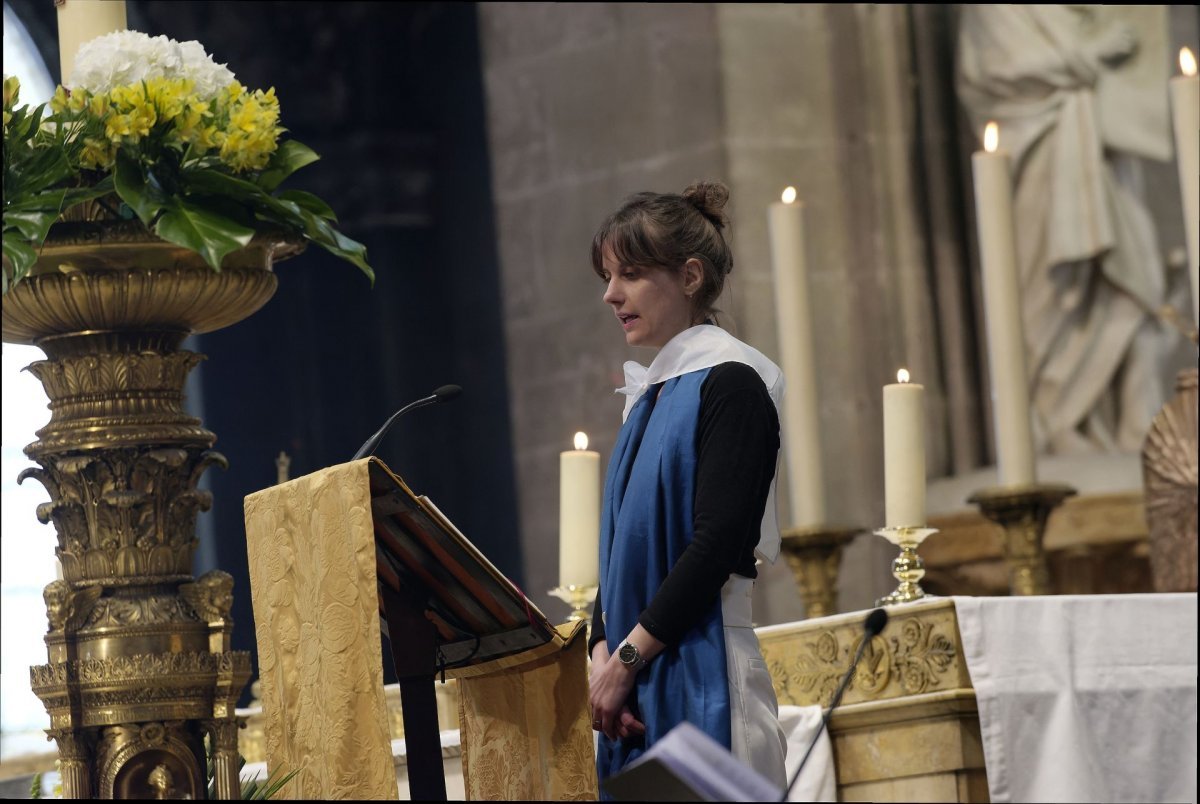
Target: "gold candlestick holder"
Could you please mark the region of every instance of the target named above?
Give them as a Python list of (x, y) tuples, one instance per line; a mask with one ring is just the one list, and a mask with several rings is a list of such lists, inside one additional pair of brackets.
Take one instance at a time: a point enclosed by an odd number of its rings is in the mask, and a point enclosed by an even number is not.
[(1043, 543), (1047, 520), (1052, 510), (1068, 497), (1076, 494), (1076, 489), (1064, 484), (1032, 484), (1023, 486), (985, 488), (972, 494), (966, 501), (978, 505), (984, 517), (1004, 528), (1002, 551), (1009, 573), (1010, 595), (1043, 595), (1051, 593), (1046, 557)]
[(892, 563), (892, 574), (899, 582), (899, 586), (891, 593), (877, 600), (875, 606), (884, 606), (914, 601), (923, 598), (925, 593), (918, 583), (925, 576), (925, 568), (922, 560), (916, 551), (919, 546), (928, 536), (938, 532), (937, 528), (919, 527), (892, 527), (876, 530), (875, 534), (881, 536), (900, 548), (900, 554)]
[(568, 619), (569, 622), (583, 621), (590, 623), (590, 614), (588, 609), (595, 600), (598, 590), (598, 585), (566, 585), (549, 590), (549, 594), (559, 598), (571, 606), (573, 610)]
[(786, 529), (782, 534), (781, 549), (796, 580), (805, 610), (805, 617), (811, 619), (827, 616), (836, 612), (837, 585), (842, 549), (864, 529), (821, 525)]

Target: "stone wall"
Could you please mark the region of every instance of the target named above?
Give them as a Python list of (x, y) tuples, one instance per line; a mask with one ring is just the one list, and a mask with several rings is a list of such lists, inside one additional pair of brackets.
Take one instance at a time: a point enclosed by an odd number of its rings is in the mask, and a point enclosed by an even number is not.
[(611, 312), (602, 302), (603, 285), (590, 268), (590, 240), (603, 219), (627, 194), (648, 188), (679, 191), (694, 178), (726, 175), (716, 10), (712, 5), (576, 4), (485, 4), (479, 6), (496, 224), (501, 265), (513, 434), (527, 591), (553, 619), (565, 616), (565, 605), (544, 593), (557, 584), (559, 452), (571, 448), (573, 433), (583, 429), (606, 463), (620, 425), (622, 402), (612, 391), (622, 383), (621, 366), (628, 358), (648, 362), (648, 352), (628, 348)]

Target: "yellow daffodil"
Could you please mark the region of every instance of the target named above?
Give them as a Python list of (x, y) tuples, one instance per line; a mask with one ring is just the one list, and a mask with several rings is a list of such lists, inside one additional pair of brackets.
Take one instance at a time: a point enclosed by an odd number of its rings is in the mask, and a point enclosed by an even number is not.
[(19, 79), (15, 76), (9, 76), (4, 78), (3, 83), (3, 108), (9, 110), (14, 106), (19, 94)]

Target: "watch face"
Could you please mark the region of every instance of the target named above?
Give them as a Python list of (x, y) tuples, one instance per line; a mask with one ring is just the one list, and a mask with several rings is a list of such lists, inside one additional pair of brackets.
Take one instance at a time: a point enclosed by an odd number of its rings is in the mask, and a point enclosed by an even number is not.
[(624, 643), (619, 649), (618, 655), (623, 664), (633, 664), (639, 659), (639, 653), (637, 647), (631, 643)]

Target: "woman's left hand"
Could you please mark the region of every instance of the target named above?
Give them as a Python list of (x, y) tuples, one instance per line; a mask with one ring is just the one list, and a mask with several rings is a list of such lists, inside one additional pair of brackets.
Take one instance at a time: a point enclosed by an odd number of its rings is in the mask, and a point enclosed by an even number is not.
[(621, 662), (610, 659), (600, 664), (594, 664), (590, 680), (590, 701), (594, 722), (599, 721), (599, 730), (611, 739), (644, 733), (644, 725), (633, 717), (626, 703), (636, 679), (636, 673)]

